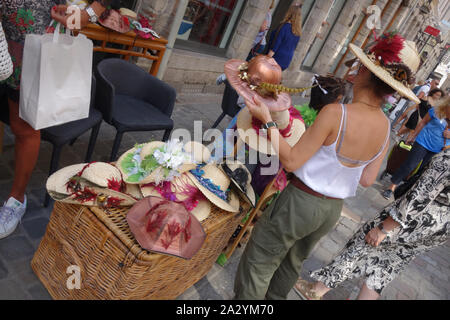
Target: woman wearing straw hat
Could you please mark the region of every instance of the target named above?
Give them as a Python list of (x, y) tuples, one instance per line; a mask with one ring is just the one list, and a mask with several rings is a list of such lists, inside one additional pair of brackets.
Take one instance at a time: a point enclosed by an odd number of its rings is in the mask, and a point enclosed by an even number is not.
[(407, 86), (413, 81), (413, 73), (417, 71), (420, 61), (415, 47), (396, 34), (385, 34), (367, 53), (350, 43), (350, 48), (360, 61), (358, 72), (355, 78), (353, 103), (348, 105), (331, 104), (323, 108), (313, 125), (307, 130), (296, 144), (291, 147), (282, 136), (272, 118), (268, 108), (257, 96), (247, 100), (247, 106), (253, 116), (262, 122), (284, 168), (295, 175), (290, 184), (268, 208), (256, 225), (238, 268), (235, 284), (236, 299), (286, 299), (288, 293), (294, 286), (301, 271), (302, 264), (318, 241), (332, 229), (339, 219), (343, 204), (343, 199), (355, 196), (358, 185), (370, 186), (375, 180), (388, 149), (390, 124), (381, 108), (384, 97), (397, 91), (409, 99), (417, 101), (417, 98)]

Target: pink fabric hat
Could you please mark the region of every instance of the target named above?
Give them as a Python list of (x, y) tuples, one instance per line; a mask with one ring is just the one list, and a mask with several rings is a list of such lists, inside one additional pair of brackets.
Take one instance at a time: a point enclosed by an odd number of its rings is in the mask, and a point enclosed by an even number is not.
[(131, 231), (142, 248), (158, 253), (171, 255), (186, 259), (191, 259), (200, 249), (206, 238), (206, 234), (200, 222), (190, 213), (186, 209), (183, 205), (156, 197), (148, 197), (138, 202), (132, 207), (127, 216), (127, 221)]
[(121, 15), (119, 11), (112, 9), (109, 12), (109, 13), (105, 19), (99, 18), (99, 23), (103, 26), (110, 29), (120, 33), (126, 33), (132, 30), (131, 29), (130, 23), (127, 17)]

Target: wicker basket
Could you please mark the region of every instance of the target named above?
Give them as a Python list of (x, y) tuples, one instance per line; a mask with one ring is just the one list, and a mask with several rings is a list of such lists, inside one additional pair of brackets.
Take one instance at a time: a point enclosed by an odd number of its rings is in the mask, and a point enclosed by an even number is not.
[[(55, 206), (45, 235), (31, 262), (32, 268), (54, 299), (175, 299), (207, 274), (226, 245), (249, 206), (242, 204), (240, 213), (236, 214), (226, 212), (214, 207), (209, 218), (202, 222), (207, 237), (200, 251), (190, 260), (164, 255), (151, 253), (141, 248), (131, 233), (126, 220), (127, 209), (120, 209), (107, 212), (99, 209), (65, 204), (57, 202)], [(79, 266), (81, 273), (81, 288), (72, 290), (67, 289), (66, 283), (70, 275), (66, 273), (67, 268), (73, 265)]]

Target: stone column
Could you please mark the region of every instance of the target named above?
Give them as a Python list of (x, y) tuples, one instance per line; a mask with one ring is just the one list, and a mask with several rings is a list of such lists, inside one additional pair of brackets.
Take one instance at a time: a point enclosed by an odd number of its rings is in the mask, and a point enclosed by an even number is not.
[(248, 0), (242, 14), (241, 18), (240, 18), (234, 34), (227, 49), (226, 56), (229, 58), (245, 59), (250, 51), (253, 43), (265, 18), (266, 15), (269, 10), (272, 0)]
[(284, 73), (283, 77), (285, 86), (301, 86), (306, 85), (311, 77), (309, 73), (306, 73), (301, 70), (302, 63), (309, 49), (314, 41), (323, 21), (327, 19), (327, 15), (333, 3), (333, 0), (317, 0), (314, 5), (309, 16), (304, 24), (300, 41), (297, 47), (292, 61), (288, 69)]

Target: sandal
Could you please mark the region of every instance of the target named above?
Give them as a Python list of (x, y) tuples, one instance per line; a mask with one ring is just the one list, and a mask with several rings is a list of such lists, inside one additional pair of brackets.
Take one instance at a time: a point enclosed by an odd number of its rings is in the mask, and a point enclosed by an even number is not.
[(315, 292), (313, 290), (313, 283), (300, 279), (299, 279), (295, 285), (294, 288), (295, 292), (300, 295), (300, 297), (304, 299), (305, 300), (320, 300), (323, 298), (318, 296), (317, 296)]

